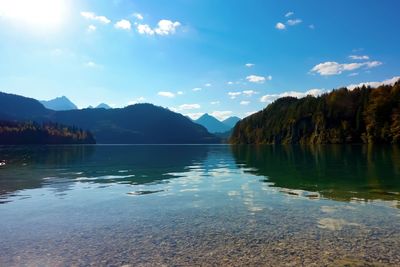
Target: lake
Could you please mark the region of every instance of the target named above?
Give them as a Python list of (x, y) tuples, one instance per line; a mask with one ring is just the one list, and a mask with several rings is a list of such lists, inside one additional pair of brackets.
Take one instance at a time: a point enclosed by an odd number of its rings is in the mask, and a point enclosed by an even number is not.
[(0, 158), (5, 164), (0, 169), (0, 266), (212, 266), (252, 266), (376, 266), (400, 266), (400, 148), (387, 146), (230, 146), (226, 145), (204, 146), (200, 145), (130, 146), (121, 145), (111, 146), (94, 145), (90, 146), (56, 146), (0, 147)]

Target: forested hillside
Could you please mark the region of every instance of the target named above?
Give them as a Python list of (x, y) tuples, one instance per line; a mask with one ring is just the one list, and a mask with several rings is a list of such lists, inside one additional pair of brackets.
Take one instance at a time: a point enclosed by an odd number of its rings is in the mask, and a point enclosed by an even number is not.
[(363, 87), (350, 90), (344, 88), (336, 90), (318, 97), (309, 96), (300, 99), (289, 97), (279, 99), (269, 105), (265, 109), (242, 120), (237, 124), (230, 139), (231, 144), (294, 144), (298, 143), (305, 144), (330, 144), (353, 143), (400, 143), (400, 83), (396, 82), (393, 86), (387, 85), (376, 88)]
[(37, 144), (94, 144), (95, 140), (90, 132), (73, 127), (66, 126), (55, 123), (48, 123), (40, 124), (32, 122), (20, 122), (0, 121), (0, 144), (3, 145)]

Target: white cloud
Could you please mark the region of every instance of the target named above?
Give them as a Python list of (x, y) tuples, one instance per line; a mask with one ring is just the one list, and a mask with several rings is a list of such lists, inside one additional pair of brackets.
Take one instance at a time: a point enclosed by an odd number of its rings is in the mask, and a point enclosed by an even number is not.
[(283, 30), (287, 28), (286, 27), (283, 23), (279, 22), (275, 25), (275, 28), (279, 30)]
[(250, 97), (255, 94), (257, 94), (259, 93), (253, 90), (245, 90), (241, 92), (243, 93), (243, 94)]
[(202, 90), (202, 88), (193, 88), (192, 91), (197, 92)]
[(87, 29), (88, 32), (92, 32), (96, 31), (97, 27), (96, 29), (96, 26), (92, 25), (89, 25)]
[(186, 113), (182, 115), (190, 117), (192, 120), (195, 120), (199, 118), (203, 115), (205, 114), (201, 112), (196, 112), (198, 113)]
[(261, 97), (260, 100), (261, 102), (270, 103), (277, 99), (282, 97), (286, 97), (290, 96), (293, 97), (300, 98), (304, 97), (308, 95), (317, 96), (322, 94), (326, 92), (324, 89), (311, 89), (305, 92), (291, 91), (285, 92), (278, 94), (268, 94)]
[(214, 111), (210, 114), (219, 120), (224, 120), (232, 115), (234, 113), (231, 111)]
[(242, 101), (241, 100), (240, 105), (246, 105), (250, 104), (250, 101)]
[(298, 24), (302, 23), (302, 20), (300, 19), (291, 19), (287, 21), (287, 25), (292, 26), (298, 25)]
[(177, 21), (175, 22), (173, 22), (169, 20), (161, 20), (158, 22), (158, 26), (154, 31), (159, 35), (165, 35), (174, 34), (179, 26), (181, 26), (181, 23)]
[(227, 82), (228, 85), (232, 85), (235, 84), (231, 81)]
[(293, 11), (289, 11), (289, 12), (285, 14), (285, 17), (290, 17), (295, 14), (294, 13)]
[(137, 26), (137, 30), (139, 34), (155, 35), (154, 34), (155, 32), (154, 31), (148, 24), (138, 24)]
[(314, 30), (315, 29), (315, 25), (314, 24), (310, 24), (309, 27), (310, 29)]
[(175, 112), (179, 112), (187, 110), (199, 109), (202, 107), (198, 104), (183, 104), (175, 108), (170, 108)]
[(183, 91), (179, 91), (178, 90), (177, 95), (183, 95), (184, 94)]
[(212, 105), (216, 105), (220, 104), (220, 101), (213, 101), (209, 103)]
[(153, 35), (155, 34), (163, 36), (170, 35), (174, 34), (176, 32), (177, 28), (181, 26), (181, 23), (177, 21), (173, 22), (169, 20), (160, 20), (155, 28), (150, 27), (148, 24), (137, 24), (137, 30), (140, 34)]
[(251, 75), (246, 77), (246, 80), (253, 83), (263, 83), (267, 80), (272, 80), (272, 76), (265, 77), (261, 76), (253, 75)]
[(212, 85), (213, 84), (207, 83), (203, 86), (207, 87), (211, 87)]
[(365, 82), (357, 84), (352, 84), (347, 86), (348, 89), (351, 90), (352, 90), (358, 87), (362, 87), (364, 84), (367, 88), (368, 86), (374, 88), (378, 87), (382, 85), (392, 85), (398, 81), (400, 80), (400, 76), (394, 76), (396, 77), (379, 82)]
[(350, 55), (349, 58), (355, 60), (368, 60), (370, 59), (369, 56), (365, 55)]
[(228, 92), (228, 96), (232, 99), (234, 99), (242, 94), (242, 92)]
[(140, 103), (142, 103), (147, 99), (143, 97), (140, 97), (138, 98), (128, 102), (128, 105), (132, 105)]
[(249, 68), (250, 68), (256, 65), (252, 63), (248, 63), (244, 65)]
[(89, 61), (84, 64), (86, 67), (93, 68), (98, 68), (102, 66), (92, 61)]
[(157, 95), (164, 97), (171, 98), (175, 97), (175, 94), (171, 92), (166, 91), (162, 91), (157, 93), (159, 94)]
[[(301, 98), (306, 96), (309, 95), (315, 96), (315, 97), (329, 92), (328, 90), (322, 89), (311, 89), (305, 92), (291, 91), (289, 91), (277, 94), (268, 94), (261, 97), (260, 100), (261, 102), (270, 103), (279, 98), (291, 96), (292, 97)], [(382, 85), (392, 85), (397, 82), (400, 81), (400, 76), (394, 76), (396, 77), (379, 82), (365, 82), (357, 84), (352, 84), (345, 87), (349, 89), (349, 90), (353, 90), (358, 87), (367, 86), (374, 88), (376, 88)]]
[(245, 115), (248, 116), (249, 116), (258, 112), (259, 111), (248, 111), (250, 112), (246, 112)]
[(131, 22), (127, 20), (123, 19), (121, 20), (116, 23), (115, 23), (114, 27), (118, 29), (126, 30), (130, 30), (131, 28)]
[(104, 24), (108, 24), (112, 21), (111, 20), (104, 16), (99, 16), (92, 12), (82, 11), (84, 12), (80, 12), (81, 16), (87, 19), (96, 21), (100, 22)]
[(310, 72), (313, 73), (317, 73), (323, 76), (334, 75), (338, 75), (344, 72), (345, 71), (352, 71), (363, 67), (368, 68), (373, 68), (382, 65), (382, 62), (376, 61), (369, 61), (371, 62), (355, 63), (348, 63), (342, 64), (335, 62), (327, 62), (321, 63), (313, 67)]
[(143, 20), (144, 18), (142, 14), (138, 13), (133, 13), (132, 16), (139, 20)]

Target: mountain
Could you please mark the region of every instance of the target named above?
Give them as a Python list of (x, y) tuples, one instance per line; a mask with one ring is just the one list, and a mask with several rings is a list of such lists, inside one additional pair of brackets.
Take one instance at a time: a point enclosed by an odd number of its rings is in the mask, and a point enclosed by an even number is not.
[(108, 105), (104, 103), (102, 103), (95, 107), (97, 109), (103, 108), (104, 109), (110, 109), (112, 108)]
[(222, 121), (222, 123), (226, 125), (231, 128), (233, 128), (236, 124), (238, 122), (241, 120), (240, 118), (235, 116), (232, 116)]
[(393, 85), (382, 85), (375, 89), (365, 86), (351, 90), (344, 88), (336, 90), (318, 97), (308, 96), (300, 99), (288, 97), (281, 98), (269, 105), (265, 109), (242, 120), (236, 125), (230, 139), (230, 143), (235, 144), (327, 144), (358, 143), (400, 143), (400, 83), (398, 82)]
[(45, 107), (49, 109), (58, 111), (67, 110), (76, 110), (77, 108), (77, 106), (66, 97), (64, 96), (60, 97), (58, 97), (54, 99), (46, 101), (40, 101)]
[(11, 94), (4, 93), (0, 92), (0, 120), (12, 120), (27, 119), (42, 118), (51, 113), (52, 111), (47, 109), (38, 101), (34, 99)]
[(221, 133), (229, 131), (232, 128), (226, 125), (222, 122), (218, 120), (214, 117), (206, 113), (207, 114), (202, 115), (199, 119), (195, 120), (194, 122), (203, 126), (211, 133)]
[(119, 109), (91, 109), (60, 111), (49, 110), (36, 100), (16, 95), (0, 93), (0, 120), (35, 121), (40, 123), (49, 121), (66, 125), (74, 126), (79, 128), (86, 129), (93, 133), (97, 143), (134, 144), (189, 144), (220, 143), (220, 139), (208, 132), (204, 127), (197, 124), (180, 114), (172, 112), (167, 109), (148, 104), (138, 104)]

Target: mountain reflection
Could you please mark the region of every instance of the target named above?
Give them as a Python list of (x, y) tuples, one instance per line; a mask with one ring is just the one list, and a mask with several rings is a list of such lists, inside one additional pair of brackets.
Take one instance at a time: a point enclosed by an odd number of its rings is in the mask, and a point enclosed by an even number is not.
[(362, 201), (377, 200), (400, 200), (400, 149), (395, 146), (356, 146), (331, 145), (327, 146), (232, 146), (231, 150), (239, 167), (245, 165), (249, 170), (246, 172), (265, 177), (264, 181), (272, 184), (272, 186), (284, 189), (318, 192), (322, 197), (342, 201), (358, 200)]
[(114, 183), (135, 184), (143, 184), (158, 183), (167, 179), (179, 177), (167, 174), (185, 172), (185, 167), (190, 165), (194, 161), (203, 161), (207, 156), (207, 146), (28, 146), (26, 147), (0, 147), (1, 160), (5, 160), (6, 164), (0, 168), (0, 198), (6, 199), (16, 191), (38, 188), (46, 186), (60, 195), (76, 182), (86, 182), (104, 184)]

